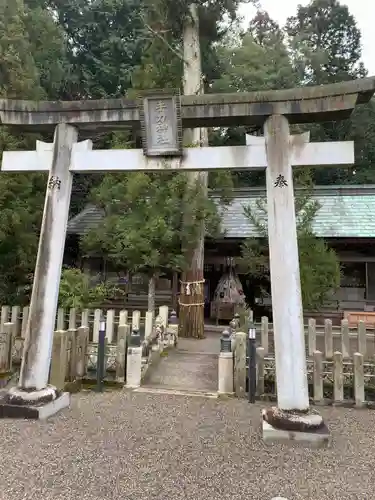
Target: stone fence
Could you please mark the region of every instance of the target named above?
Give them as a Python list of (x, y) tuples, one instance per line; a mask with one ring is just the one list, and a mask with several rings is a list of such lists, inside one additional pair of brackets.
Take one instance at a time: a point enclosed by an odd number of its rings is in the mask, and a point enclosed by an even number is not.
[[(67, 382), (95, 379), (98, 357), (98, 346), (100, 327), (105, 328), (104, 354), (105, 380), (136, 387), (140, 385), (149, 367), (157, 362), (163, 350), (177, 344), (178, 323), (175, 311), (169, 312), (168, 306), (160, 306), (156, 319), (152, 312), (146, 312), (143, 317), (139, 311), (133, 311), (131, 316), (125, 309), (116, 314), (114, 310), (104, 311), (100, 309), (79, 311), (75, 309), (65, 310), (59, 309), (56, 320), (49, 382), (62, 390)], [(24, 308), (3, 306), (1, 310), (0, 349), (0, 377), (6, 378), (16, 372), (21, 362), (29, 307)]]
[[(103, 309), (88, 309), (80, 310), (75, 308), (67, 309), (59, 308), (56, 317), (55, 330), (62, 330), (74, 329), (83, 326), (89, 327), (89, 341), (94, 342), (98, 342), (99, 336), (100, 321), (104, 318), (106, 325), (106, 336), (108, 343), (117, 343), (117, 331), (119, 324), (127, 324), (145, 331), (150, 332), (152, 327), (152, 323), (153, 313), (147, 311), (143, 316), (139, 310), (134, 310), (131, 315), (127, 310)], [(2, 306), (0, 314), (0, 331), (2, 331), (5, 323), (10, 322), (14, 324), (14, 333), (16, 337), (25, 338), (26, 328), (29, 312), (29, 307), (9, 306)], [(157, 312), (166, 322), (168, 318), (168, 306), (161, 306)]]
[[(305, 335), (306, 355), (311, 357), (316, 350), (320, 351), (328, 358), (332, 358), (335, 351), (341, 351), (344, 357), (352, 356), (355, 352), (359, 352), (367, 359), (373, 359), (375, 356), (375, 330), (366, 325), (365, 321), (359, 321), (357, 326), (351, 326), (347, 319), (342, 319), (340, 327), (332, 325), (332, 320), (327, 319), (321, 324), (317, 324), (316, 319), (309, 319), (305, 325)], [(263, 348), (266, 356), (274, 354), (273, 325), (269, 321), (267, 317), (262, 317), (260, 323), (255, 324), (257, 335), (257, 344)], [(244, 325), (236, 327), (245, 331)], [(232, 331), (237, 329), (232, 327)]]
[[(368, 406), (375, 406), (375, 340), (374, 331), (366, 329), (365, 323), (360, 321), (357, 328), (350, 328), (346, 319), (342, 321), (341, 327), (335, 328), (330, 320), (325, 320), (324, 325), (316, 325), (315, 320), (309, 320), (306, 326), (306, 359), (309, 390), (311, 401), (316, 404), (347, 404), (359, 407)], [(233, 327), (230, 331), (223, 333), (221, 353), (219, 359), (219, 393), (234, 393), (238, 398), (246, 397), (249, 385), (249, 360), (248, 355), (249, 351), (247, 333)], [(276, 396), (276, 381), (274, 347), (272, 325), (263, 317), (261, 323), (256, 325), (256, 398), (274, 400)]]

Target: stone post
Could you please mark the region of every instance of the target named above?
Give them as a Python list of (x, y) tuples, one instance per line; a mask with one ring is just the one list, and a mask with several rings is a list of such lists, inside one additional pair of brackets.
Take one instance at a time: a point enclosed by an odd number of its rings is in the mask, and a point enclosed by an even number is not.
[(126, 386), (130, 388), (135, 388), (140, 387), (141, 383), (142, 367), (142, 352), (141, 341), (139, 331), (135, 330), (134, 329), (129, 339), (129, 345), (127, 353), (127, 365), (126, 382)]
[(224, 330), (222, 334), (221, 341), (221, 346), (218, 363), (218, 394), (233, 394), (234, 381), (233, 366), (233, 356), (231, 344), (231, 339), (230, 334), (228, 330)]
[(52, 352), (53, 353), (51, 366), (50, 379), (52, 385), (61, 391), (64, 388), (66, 379), (67, 371), (67, 364), (68, 346), (69, 336), (67, 331), (56, 331), (54, 335), (53, 349)]
[(237, 398), (244, 398), (246, 394), (246, 361), (247, 337), (245, 332), (237, 332), (235, 336), (234, 349), (234, 387)]
[(153, 330), (154, 312), (148, 311), (145, 314), (145, 340), (149, 340), (152, 336)]
[(279, 410), (289, 410), (306, 411), (309, 407), (303, 316), (295, 211), (289, 126), (287, 118), (280, 115), (273, 115), (266, 120), (264, 128), (268, 166), (266, 170), (267, 201), (268, 213), (268, 228), (273, 324), (275, 348), (277, 393)]
[(164, 326), (164, 322), (163, 318), (159, 315), (158, 315), (155, 320), (155, 335), (157, 339), (157, 347), (160, 353), (164, 350), (164, 343), (166, 332), (166, 330)]
[(77, 130), (72, 126), (62, 123), (56, 126), (53, 149), (53, 158), (48, 180), (45, 201), (31, 300), (18, 387), (11, 389), (7, 395), (7, 402), (15, 404), (22, 404), (53, 401), (57, 396), (56, 388), (48, 386), (48, 382), (60, 280), (72, 186), (72, 174), (69, 170), (73, 146), (77, 140)]
[(130, 326), (126, 324), (125, 326), (120, 324), (118, 330), (117, 344), (116, 357), (116, 381), (122, 383), (125, 379), (125, 371), (127, 351), (126, 347), (127, 343), (127, 339), (129, 335)]
[(178, 323), (179, 323), (176, 312), (173, 309), (169, 317), (167, 329), (168, 339), (169, 345), (173, 347), (177, 346), (178, 342)]
[(87, 351), (89, 340), (89, 326), (82, 326), (77, 329), (78, 334), (77, 337), (76, 368), (76, 372), (77, 380), (82, 379), (86, 375), (87, 369)]
[(168, 314), (168, 306), (160, 306), (159, 309), (159, 315), (162, 319), (162, 322), (165, 330), (167, 328), (169, 312)]

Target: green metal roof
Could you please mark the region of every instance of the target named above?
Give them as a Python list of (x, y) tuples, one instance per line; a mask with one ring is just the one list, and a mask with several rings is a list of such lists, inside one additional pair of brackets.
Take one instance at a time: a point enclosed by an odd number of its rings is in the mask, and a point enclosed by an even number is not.
[[(335, 187), (329, 186), (315, 187), (313, 196), (321, 206), (314, 221), (313, 228), (315, 233), (318, 237), (331, 238), (375, 238), (375, 185), (367, 186), (341, 186)], [(233, 201), (223, 212), (223, 228), (226, 238), (240, 238), (257, 236), (256, 230), (244, 215), (243, 207), (250, 204), (252, 208), (256, 208), (256, 200), (265, 196), (265, 190), (256, 188), (235, 190)], [(68, 234), (83, 234), (88, 230), (97, 225), (103, 216), (102, 211), (91, 205), (85, 208), (81, 213), (71, 219), (68, 224)]]

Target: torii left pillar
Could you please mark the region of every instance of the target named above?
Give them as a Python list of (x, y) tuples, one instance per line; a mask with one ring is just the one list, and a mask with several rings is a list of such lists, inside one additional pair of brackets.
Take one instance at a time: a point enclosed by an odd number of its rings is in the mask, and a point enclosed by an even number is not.
[[(53, 339), (61, 273), (72, 186), (73, 173), (69, 170), (73, 147), (78, 137), (77, 128), (61, 122), (55, 129), (52, 160), (47, 186), (32, 293), (20, 374), (18, 385), (10, 390), (0, 404), (0, 415), (8, 417), (44, 418), (69, 405), (69, 393), (59, 393), (55, 387), (48, 385)], [(39, 142), (38, 147), (42, 149), (50, 146)]]

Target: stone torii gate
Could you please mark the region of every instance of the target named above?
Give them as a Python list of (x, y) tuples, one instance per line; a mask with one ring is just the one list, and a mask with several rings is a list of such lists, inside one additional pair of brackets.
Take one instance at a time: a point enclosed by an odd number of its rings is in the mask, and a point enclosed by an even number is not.
[[(125, 99), (73, 102), (40, 102), (0, 100), (0, 123), (27, 132), (55, 130), (54, 144), (37, 143), (36, 151), (22, 152), (4, 152), (2, 170), (10, 172), (24, 171), (49, 171), (49, 176), (21, 372), (18, 387), (9, 391), (0, 404), (2, 415), (14, 415), (17, 407), (22, 415), (27, 407), (48, 407), (44, 413), (54, 412), (68, 403), (68, 398), (47, 385), (49, 368), (73, 172), (132, 171), (235, 169), (266, 169), (271, 280), (276, 363), (278, 408), (264, 413), (263, 418), (269, 429), (303, 430), (307, 427), (321, 428), (323, 424), (321, 417), (309, 418), (305, 415), (309, 409), (303, 320), (293, 188), (292, 166), (312, 166), (354, 164), (354, 143), (310, 143), (306, 134), (290, 137), (289, 124), (328, 121), (348, 118), (356, 105), (370, 100), (375, 91), (375, 78), (325, 86), (253, 93), (191, 96), (182, 96), (162, 94), (146, 97), (141, 101), (129, 101)], [(182, 149), (181, 128), (232, 126), (236, 125), (263, 125), (264, 138), (253, 138), (248, 146)], [(91, 150), (91, 141), (77, 142), (79, 133), (84, 138), (99, 132), (127, 127), (142, 128), (144, 137), (144, 150)]]

